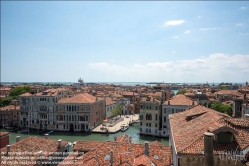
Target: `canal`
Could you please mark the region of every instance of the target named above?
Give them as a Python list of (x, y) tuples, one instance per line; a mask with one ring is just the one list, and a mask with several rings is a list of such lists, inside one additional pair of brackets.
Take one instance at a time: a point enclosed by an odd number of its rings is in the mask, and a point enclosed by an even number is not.
[[(55, 132), (50, 135), (49, 136), (50, 139), (54, 139), (56, 140), (61, 139), (72, 143), (75, 141), (80, 140), (99, 141), (104, 141), (109, 140), (113, 141), (115, 136), (119, 136), (124, 134), (128, 135), (132, 137), (132, 142), (135, 143), (143, 143), (146, 141), (150, 142), (156, 140), (164, 144), (165, 145), (169, 145), (169, 139), (167, 138), (160, 138), (149, 136), (145, 136), (139, 135), (139, 123), (136, 123), (129, 127), (129, 129), (124, 132), (119, 132), (114, 134), (104, 135), (106, 134), (97, 133), (93, 133), (89, 135), (87, 135), (84, 133), (79, 133), (59, 132)], [(16, 136), (20, 136), (21, 140), (30, 136), (45, 137), (44, 134), (40, 134), (36, 132), (32, 132), (24, 134), (22, 133), (10, 132), (10, 144), (14, 143), (16, 140)]]

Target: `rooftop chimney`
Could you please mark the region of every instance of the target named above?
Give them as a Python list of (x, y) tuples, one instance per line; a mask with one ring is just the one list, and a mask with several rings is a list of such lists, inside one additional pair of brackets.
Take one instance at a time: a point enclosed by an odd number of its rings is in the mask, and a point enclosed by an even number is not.
[(58, 142), (58, 148), (60, 149), (62, 145), (61, 146), (61, 141), (63, 140), (59, 139)]
[(168, 100), (168, 105), (170, 105), (170, 100)]
[(76, 142), (76, 140), (73, 144), (73, 148), (75, 146)]
[(114, 159), (114, 154), (113, 150), (111, 150), (110, 155), (110, 162), (111, 166), (113, 165)]
[(39, 160), (42, 160), (42, 156), (43, 152), (41, 151), (38, 152), (39, 158)]
[(192, 100), (192, 104), (194, 107), (194, 100)]
[(6, 145), (7, 151), (8, 154), (10, 151), (10, 145)]
[(16, 136), (16, 142), (19, 142), (20, 140), (20, 136)]
[(48, 139), (48, 134), (45, 134), (45, 139)]
[(205, 159), (204, 157), (205, 161), (204, 159), (205, 163), (205, 166), (213, 166), (214, 162), (213, 159), (214, 161), (213, 156), (213, 146), (214, 134), (209, 132), (205, 132), (204, 135), (204, 155)]
[(147, 141), (145, 143), (145, 147), (144, 151), (145, 149), (144, 154), (148, 156), (149, 156), (149, 145)]

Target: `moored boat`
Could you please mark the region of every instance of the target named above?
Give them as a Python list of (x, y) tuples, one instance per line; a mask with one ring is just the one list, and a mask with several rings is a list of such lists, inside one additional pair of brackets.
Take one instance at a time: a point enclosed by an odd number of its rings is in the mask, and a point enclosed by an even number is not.
[(121, 130), (122, 132), (126, 131), (129, 127), (129, 125), (122, 124), (121, 126)]

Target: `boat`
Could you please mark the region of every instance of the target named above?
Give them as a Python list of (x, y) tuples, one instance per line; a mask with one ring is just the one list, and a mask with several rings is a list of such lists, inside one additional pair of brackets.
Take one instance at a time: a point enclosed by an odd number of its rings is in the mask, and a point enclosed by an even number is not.
[(8, 130), (13, 130), (13, 127), (4, 127)]
[(46, 134), (51, 135), (49, 134), (53, 133), (53, 130), (50, 131)]
[(126, 131), (129, 127), (128, 125), (122, 124), (121, 126), (121, 130), (122, 132)]
[(21, 132), (22, 133), (28, 133), (29, 131), (29, 129), (26, 129)]

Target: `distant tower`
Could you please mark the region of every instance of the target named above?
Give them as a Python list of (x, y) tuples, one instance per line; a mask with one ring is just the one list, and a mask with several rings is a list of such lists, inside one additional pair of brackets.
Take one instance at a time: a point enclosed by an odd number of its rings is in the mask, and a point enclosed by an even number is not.
[(246, 80), (246, 85), (247, 87), (248, 83)]
[(84, 83), (83, 79), (79, 78), (78, 80), (78, 84), (79, 83), (83, 84)]

